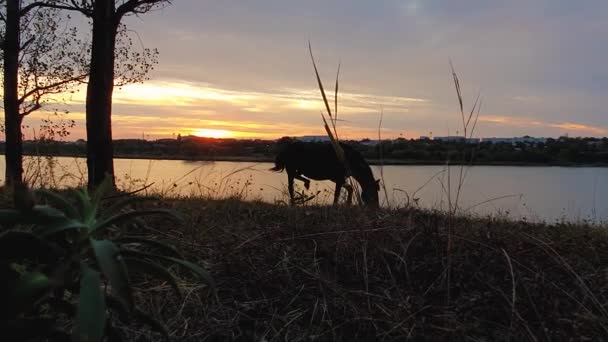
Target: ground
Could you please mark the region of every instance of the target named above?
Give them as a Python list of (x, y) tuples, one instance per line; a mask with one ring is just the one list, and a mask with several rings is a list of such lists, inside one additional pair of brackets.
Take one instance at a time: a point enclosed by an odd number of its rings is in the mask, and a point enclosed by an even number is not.
[[(396, 340), (515, 341), (608, 340), (608, 236), (604, 227), (565, 223), (550, 225), (485, 218), (459, 217), (412, 208), (393, 210), (370, 211), (357, 207), (292, 207), (236, 200), (164, 199), (147, 205), (175, 208), (187, 218), (184, 226), (169, 225), (162, 221), (150, 221), (147, 227), (129, 232), (173, 243), (190, 259), (206, 266), (217, 283), (217, 293), (185, 276), (185, 296), (181, 299), (174, 296), (168, 284), (136, 278), (140, 306), (164, 322), (176, 341), (331, 341)], [(131, 340), (148, 340), (155, 335), (124, 327)]]

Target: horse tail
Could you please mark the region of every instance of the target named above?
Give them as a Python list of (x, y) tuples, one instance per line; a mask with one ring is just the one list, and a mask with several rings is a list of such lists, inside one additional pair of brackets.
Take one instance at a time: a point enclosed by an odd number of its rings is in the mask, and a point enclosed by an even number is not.
[(269, 169), (270, 171), (281, 172), (285, 169), (286, 165), (284, 158), (284, 153), (279, 153), (276, 158), (275, 161), (275, 166)]

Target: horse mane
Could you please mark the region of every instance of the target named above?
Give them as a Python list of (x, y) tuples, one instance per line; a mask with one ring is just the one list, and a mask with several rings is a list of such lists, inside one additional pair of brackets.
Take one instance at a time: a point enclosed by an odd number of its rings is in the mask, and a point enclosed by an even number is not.
[(360, 184), (374, 182), (374, 178), (373, 173), (369, 164), (360, 153), (351, 146), (343, 143), (340, 143), (345, 152), (346, 157), (353, 176)]

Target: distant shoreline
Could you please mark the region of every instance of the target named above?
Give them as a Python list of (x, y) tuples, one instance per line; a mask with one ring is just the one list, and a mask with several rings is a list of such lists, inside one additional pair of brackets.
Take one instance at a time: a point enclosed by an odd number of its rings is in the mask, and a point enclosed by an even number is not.
[[(115, 154), (114, 159), (137, 159), (160, 160), (177, 160), (197, 162), (200, 161), (213, 162), (218, 161), (241, 162), (274, 162), (274, 157), (262, 156), (222, 156), (206, 157), (188, 158), (181, 156), (174, 156), (140, 155)], [(608, 163), (580, 164), (541, 163), (511, 162), (478, 162), (471, 164), (475, 166), (506, 166), (529, 167), (608, 167)], [(446, 165), (445, 161), (411, 160), (387, 159), (382, 161), (378, 159), (367, 159), (370, 165), (378, 165), (393, 166), (398, 165), (409, 166), (427, 166)], [(72, 154), (56, 154), (50, 156), (57, 157), (63, 157), (86, 158), (86, 155)], [(450, 165), (458, 166), (464, 164), (458, 161), (452, 161)], [(27, 156), (37, 156), (32, 154), (24, 154)], [(1, 156), (5, 153), (0, 153)]]

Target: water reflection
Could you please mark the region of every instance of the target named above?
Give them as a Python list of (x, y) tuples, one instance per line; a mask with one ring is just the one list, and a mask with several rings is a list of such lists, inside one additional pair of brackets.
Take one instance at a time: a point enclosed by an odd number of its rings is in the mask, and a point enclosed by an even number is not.
[[(453, 166), (449, 170), (442, 166), (385, 166), (383, 170), (386, 194), (382, 191), (380, 197), (384, 205), (398, 206), (415, 203), (422, 207), (446, 210), (457, 202), (460, 209), (479, 214), (502, 214), (530, 220), (591, 220), (596, 221), (608, 219), (608, 168), (591, 168), (478, 166), (465, 170), (466, 178), (459, 190), (460, 167)], [(218, 198), (236, 196), (251, 200), (256, 199), (272, 202), (287, 200), (286, 174), (269, 171), (271, 163), (179, 161), (174, 160), (116, 159), (115, 164), (118, 185), (123, 189), (132, 190), (154, 183), (147, 191), (160, 193), (166, 196), (202, 196)], [(54, 186), (76, 186), (83, 183), (86, 178), (86, 163), (84, 159), (63, 158), (26, 158), (26, 172), (28, 179)], [(305, 191), (302, 183), (296, 181), (296, 190), (315, 197), (311, 203), (331, 203), (333, 196), (333, 182), (312, 182), (310, 189)], [(3, 155), (0, 159), (0, 176), (4, 175)], [(379, 168), (374, 166), (374, 173), (380, 178)]]

